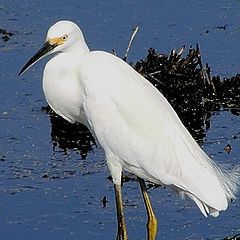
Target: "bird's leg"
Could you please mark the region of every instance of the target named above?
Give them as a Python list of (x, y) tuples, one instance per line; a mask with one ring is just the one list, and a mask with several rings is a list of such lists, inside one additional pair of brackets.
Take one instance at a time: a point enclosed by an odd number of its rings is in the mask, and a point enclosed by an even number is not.
[(156, 239), (157, 229), (158, 222), (154, 214), (149, 197), (147, 191), (146, 186), (144, 180), (138, 177), (139, 185), (140, 183), (141, 190), (143, 197), (147, 213), (148, 217), (147, 229), (148, 233), (148, 240), (154, 240)]
[(116, 185), (115, 183), (114, 187), (115, 191), (116, 204), (117, 210), (118, 228), (117, 240), (126, 240), (128, 239), (127, 235), (127, 231), (124, 217), (123, 204), (122, 198), (121, 185)]

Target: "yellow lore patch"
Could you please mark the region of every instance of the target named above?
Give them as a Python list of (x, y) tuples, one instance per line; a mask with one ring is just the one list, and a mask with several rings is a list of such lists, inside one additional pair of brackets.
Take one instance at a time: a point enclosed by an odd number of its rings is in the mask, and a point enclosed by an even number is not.
[(48, 40), (49, 44), (52, 45), (60, 45), (64, 43), (66, 41), (61, 38), (63, 37), (58, 37), (60, 38), (53, 38)]

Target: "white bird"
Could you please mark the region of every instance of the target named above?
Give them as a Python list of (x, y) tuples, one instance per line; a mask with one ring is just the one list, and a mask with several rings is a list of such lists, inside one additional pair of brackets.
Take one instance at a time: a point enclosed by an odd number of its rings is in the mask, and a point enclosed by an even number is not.
[(148, 215), (148, 239), (154, 240), (157, 232), (157, 220), (152, 210), (145, 186), (144, 180), (169, 187), (183, 195), (187, 196), (194, 201), (204, 215), (218, 216), (219, 212), (227, 209), (229, 202), (235, 198), (239, 182), (239, 168), (228, 170), (214, 163), (198, 145), (182, 123), (174, 110), (165, 98), (156, 88), (124, 61), (112, 54), (102, 51), (90, 51), (78, 26), (71, 21), (58, 21), (48, 31), (46, 41), (44, 45), (24, 66), (19, 73), (19, 76), (40, 59), (47, 55), (52, 54), (52, 58), (46, 64), (43, 75), (43, 88), (46, 99), (51, 108), (58, 114), (71, 123), (79, 122), (87, 126), (105, 152), (107, 163), (114, 183), (116, 199), (118, 222), (118, 232), (117, 239), (127, 239), (127, 234), (123, 211), (121, 188), (121, 182), (122, 170), (124, 169), (134, 174), (138, 177), (146, 207)]

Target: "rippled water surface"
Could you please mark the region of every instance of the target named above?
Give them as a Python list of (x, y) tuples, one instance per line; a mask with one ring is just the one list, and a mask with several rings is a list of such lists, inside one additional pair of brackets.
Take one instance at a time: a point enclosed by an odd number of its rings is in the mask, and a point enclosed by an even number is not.
[[(0, 160), (0, 240), (19, 239), (56, 239), (60, 240), (73, 239), (115, 239), (116, 225), (115, 203), (112, 183), (107, 179), (109, 173), (105, 163), (103, 151), (97, 146), (93, 146), (86, 159), (82, 159), (78, 152), (73, 150), (64, 151), (58, 147), (53, 148), (49, 116), (40, 110), (47, 105), (42, 92), (41, 77), (45, 59), (20, 78), (15, 77), (21, 67), (43, 43), (48, 27), (58, 20), (63, 19), (73, 20), (80, 25), (91, 49), (115, 50), (120, 57), (124, 55), (131, 29), (140, 23), (140, 30), (132, 46), (129, 57), (132, 62), (146, 57), (148, 47), (155, 47), (159, 52), (167, 53), (173, 48), (179, 48), (183, 45), (190, 46), (200, 43), (203, 61), (211, 65), (213, 75), (218, 74), (223, 77), (229, 77), (240, 71), (240, 1), (178, 1), (174, 0), (166, 1), (94, 1), (42, 1), (12, 0), (4, 3), (0, 1), (1, 28), (13, 33), (9, 41), (5, 42), (0, 39)], [(150, 190), (151, 199), (159, 221), (158, 239), (220, 239), (240, 232), (240, 197), (231, 206), (217, 218), (205, 218), (191, 201), (180, 199), (167, 189), (158, 188)], [(240, 118), (227, 111), (214, 112), (211, 118), (211, 126), (207, 133), (203, 148), (219, 162), (235, 165), (239, 162)], [(145, 239), (145, 231), (146, 215), (137, 183), (131, 181), (124, 184), (123, 192), (129, 239)], [(233, 147), (229, 154), (223, 150), (228, 143)], [(101, 201), (105, 196), (107, 200), (106, 208)]]

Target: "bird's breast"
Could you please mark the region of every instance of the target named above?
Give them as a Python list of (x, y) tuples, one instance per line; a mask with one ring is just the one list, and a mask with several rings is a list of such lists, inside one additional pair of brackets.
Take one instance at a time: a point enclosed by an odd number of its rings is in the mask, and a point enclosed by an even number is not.
[(84, 92), (83, 87), (81, 81), (78, 76), (77, 71), (77, 66), (71, 65), (61, 64), (61, 62), (55, 61), (52, 58), (47, 64), (44, 70), (43, 79), (43, 90), (47, 101), (51, 108), (59, 115), (70, 122), (80, 122), (85, 124), (85, 117), (83, 112)]

